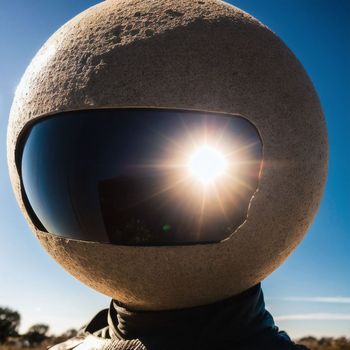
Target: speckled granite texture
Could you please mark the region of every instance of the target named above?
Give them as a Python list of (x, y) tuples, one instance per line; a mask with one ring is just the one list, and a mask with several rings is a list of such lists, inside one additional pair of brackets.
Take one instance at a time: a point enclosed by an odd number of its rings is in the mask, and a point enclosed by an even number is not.
[(11, 112), (8, 133), (8, 158), (12, 182), (20, 207), (25, 212), (18, 173), (15, 163), (16, 143), (20, 134), (30, 122), (59, 112), (86, 109), (134, 107), (176, 108), (239, 114), (250, 120), (258, 129), (263, 140), (264, 160), (258, 191), (252, 200), (246, 222), (228, 239), (218, 244), (177, 247), (124, 247), (65, 239), (38, 231), (26, 216), (33, 230), (44, 247), (68, 272), (89, 286), (137, 309), (167, 309), (205, 304), (229, 297), (252, 286), (266, 277), (284, 261), (303, 238), (317, 210), (323, 190), (327, 169), (327, 134), (320, 103), (310, 80), (298, 60), (279, 38), (257, 20), (233, 6), (215, 0), (109, 0), (101, 3), (78, 15), (58, 30), (45, 44), (28, 67), (17, 89)]

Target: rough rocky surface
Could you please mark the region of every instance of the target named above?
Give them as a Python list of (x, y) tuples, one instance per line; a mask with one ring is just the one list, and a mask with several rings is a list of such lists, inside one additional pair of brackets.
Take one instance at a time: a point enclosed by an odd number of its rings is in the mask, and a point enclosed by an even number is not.
[(323, 190), (327, 169), (327, 135), (321, 107), (316, 92), (301, 65), (291, 52), (269, 29), (247, 14), (223, 2), (211, 0), (109, 0), (101, 3), (85, 11), (60, 28), (45, 44), (28, 67), (17, 89), (11, 112), (8, 135), (8, 155), (11, 178), (20, 206), (25, 213), (15, 155), (19, 135), (36, 119), (64, 111), (98, 108), (147, 107), (188, 109), (239, 114), (247, 118), (257, 127), (263, 140), (264, 160), (258, 191), (252, 201), (246, 222), (228, 239), (218, 244), (177, 247), (124, 247), (65, 239), (38, 231), (27, 216), (28, 221), (44, 247), (67, 271), (91, 287), (135, 308), (142, 309), (166, 309), (204, 304), (228, 297), (249, 288), (266, 277), (283, 262), (303, 238), (317, 210)]

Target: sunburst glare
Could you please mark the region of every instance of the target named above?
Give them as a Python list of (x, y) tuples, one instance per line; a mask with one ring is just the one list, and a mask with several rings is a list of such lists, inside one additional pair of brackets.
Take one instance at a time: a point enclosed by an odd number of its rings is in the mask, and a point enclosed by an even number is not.
[(223, 153), (218, 149), (210, 145), (205, 144), (196, 149), (195, 151), (189, 158), (187, 166), (190, 174), (192, 176), (197, 180), (201, 182), (205, 186), (211, 184), (224, 174), (227, 168), (227, 161)]

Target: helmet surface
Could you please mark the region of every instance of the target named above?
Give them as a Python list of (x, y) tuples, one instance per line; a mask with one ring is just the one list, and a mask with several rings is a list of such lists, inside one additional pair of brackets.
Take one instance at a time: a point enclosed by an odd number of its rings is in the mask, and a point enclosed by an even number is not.
[[(8, 161), (12, 183), (19, 204), (34, 233), (48, 253), (66, 270), (87, 285), (135, 309), (151, 310), (180, 308), (210, 303), (239, 293), (261, 281), (273, 271), (288, 257), (304, 236), (319, 206), (327, 173), (327, 134), (320, 102), (310, 80), (298, 60), (282, 41), (264, 25), (246, 13), (221, 1), (163, 0), (108, 0), (88, 9), (65, 24), (46, 42), (29, 65), (17, 89), (11, 111), (8, 132)], [(226, 239), (210, 244), (143, 246), (111, 244), (65, 237), (46, 232), (35, 222), (26, 202), (21, 173), (22, 142), (29, 128), (36, 123), (66, 113), (73, 119), (78, 111), (94, 111), (104, 109), (150, 109), (179, 110), (240, 116), (249, 121), (258, 131), (262, 144), (262, 164), (257, 188), (252, 197), (244, 222)]]

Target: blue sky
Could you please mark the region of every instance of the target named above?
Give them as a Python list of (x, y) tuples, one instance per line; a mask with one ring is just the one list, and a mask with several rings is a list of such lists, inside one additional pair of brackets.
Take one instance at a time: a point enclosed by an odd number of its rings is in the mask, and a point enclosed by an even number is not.
[[(350, 0), (238, 0), (231, 2), (259, 19), (281, 37), (300, 59), (310, 76), (319, 94), (325, 113), (329, 132), (330, 150), (329, 176), (325, 193), (319, 212), (306, 237), (294, 253), (282, 266), (263, 282), (267, 306), (276, 318), (278, 325), (295, 337), (312, 334), (318, 336), (326, 335), (331, 336), (350, 335), (350, 237), (349, 232), (350, 208), (350, 168), (349, 164), (350, 140), (349, 134), (350, 128)], [(8, 115), (15, 89), (27, 65), (46, 39), (60, 26), (75, 15), (98, 1), (86, 0), (55, 0), (8, 1), (0, 0), (0, 194), (0, 240), (1, 244), (0, 265), (0, 305), (13, 307), (22, 314), (22, 331), (37, 321), (49, 323), (53, 332), (60, 332), (71, 327), (77, 327), (87, 321), (100, 309), (108, 306), (108, 298), (89, 289), (69, 275), (47, 255), (31, 233), (15, 201), (8, 176), (6, 160), (6, 131)]]

